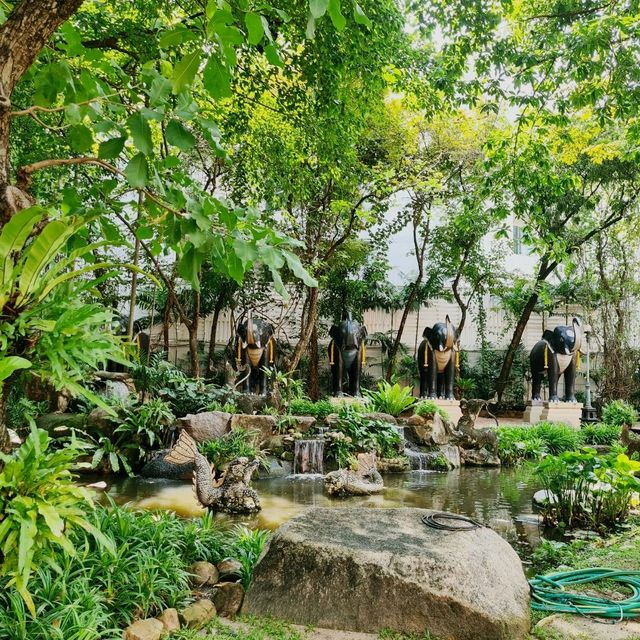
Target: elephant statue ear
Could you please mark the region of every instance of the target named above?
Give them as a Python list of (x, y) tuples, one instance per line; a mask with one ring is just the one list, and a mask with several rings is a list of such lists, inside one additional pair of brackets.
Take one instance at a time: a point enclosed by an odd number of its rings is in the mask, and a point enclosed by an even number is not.
[(455, 333), (455, 329), (450, 319), (449, 315), (446, 316), (447, 337), (445, 345), (446, 349), (452, 349), (456, 338)]
[(549, 329), (546, 329), (543, 333), (542, 339), (549, 343), (552, 347), (553, 347), (555, 340), (555, 335), (553, 331)]
[(339, 339), (340, 335), (340, 330), (338, 325), (334, 324), (335, 325), (332, 325), (329, 331), (329, 334), (332, 339), (337, 340)]
[(575, 336), (575, 340), (574, 351), (576, 353), (581, 350), (582, 344), (582, 336), (583, 334), (581, 322), (578, 318), (574, 317), (572, 323)]
[(360, 333), (359, 331), (361, 341), (363, 341), (367, 338), (368, 334), (368, 332), (366, 326), (362, 325), (361, 324)]
[(422, 335), (424, 339), (431, 340), (433, 337), (433, 331), (432, 327), (425, 327), (425, 328)]

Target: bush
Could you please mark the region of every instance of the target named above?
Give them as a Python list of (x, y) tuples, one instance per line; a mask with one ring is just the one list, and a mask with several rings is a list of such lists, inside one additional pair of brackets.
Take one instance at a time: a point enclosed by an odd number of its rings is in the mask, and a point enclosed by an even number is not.
[(572, 451), (580, 448), (583, 442), (582, 435), (580, 431), (562, 423), (544, 422), (540, 422), (534, 426), (537, 435), (545, 444), (546, 450), (551, 454), (556, 455), (566, 451)]
[(578, 452), (565, 452), (557, 456), (548, 456), (537, 464), (535, 471), (543, 489), (554, 495), (554, 500), (545, 507), (542, 512), (545, 522), (565, 528), (584, 527), (596, 529), (608, 528), (620, 523), (628, 514), (634, 493), (640, 491), (640, 480), (634, 475), (640, 471), (640, 462), (633, 461), (625, 454), (613, 453), (600, 456), (595, 450), (586, 448)]
[(621, 427), (616, 425), (600, 423), (598, 424), (587, 424), (582, 427), (581, 432), (583, 438), (584, 444), (591, 445), (614, 445), (620, 441)]
[(620, 427), (627, 425), (632, 426), (638, 419), (638, 415), (635, 409), (629, 404), (623, 400), (614, 400), (604, 406), (602, 413), (603, 422), (606, 424)]
[(219, 438), (202, 443), (198, 445), (199, 450), (213, 465), (216, 470), (220, 470), (227, 463), (238, 457), (246, 457), (250, 459), (258, 459), (264, 463), (264, 455), (257, 445), (256, 442), (258, 434), (254, 431), (241, 429), (234, 429)]
[(434, 401), (428, 400), (424, 400), (416, 404), (414, 408), (414, 414), (427, 418), (431, 418), (437, 413), (445, 420), (449, 420), (449, 414), (444, 410), (436, 405)]
[(395, 416), (399, 415), (414, 404), (416, 400), (412, 395), (412, 388), (408, 387), (403, 387), (399, 383), (391, 384), (385, 381), (378, 382), (378, 389), (374, 391), (364, 390), (365, 396), (370, 399), (372, 410), (385, 413)]
[(334, 412), (336, 408), (331, 403), (329, 400), (321, 400), (314, 402), (306, 398), (295, 398), (289, 404), (287, 410), (290, 415), (311, 416), (321, 421), (325, 420), (327, 416)]

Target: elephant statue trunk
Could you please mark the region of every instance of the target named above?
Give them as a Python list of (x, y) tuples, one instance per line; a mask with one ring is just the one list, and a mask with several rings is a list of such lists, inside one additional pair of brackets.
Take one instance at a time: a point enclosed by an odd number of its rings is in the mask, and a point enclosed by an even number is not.
[(423, 333), (423, 339), (418, 349), (417, 361), (420, 377), (420, 397), (454, 399), (454, 392), (455, 372), (458, 365), (458, 333), (447, 315), (444, 323), (440, 322), (431, 327), (426, 327)]
[(580, 365), (580, 351), (582, 344), (582, 327), (578, 318), (573, 318), (572, 326), (556, 326), (553, 331), (545, 330), (541, 340), (536, 343), (530, 353), (530, 363), (532, 378), (532, 401), (541, 401), (541, 390), (543, 378), (547, 376), (549, 388), (549, 402), (559, 402), (558, 389), (559, 376), (564, 375), (565, 389), (564, 402), (576, 402), (575, 391), (575, 377)]

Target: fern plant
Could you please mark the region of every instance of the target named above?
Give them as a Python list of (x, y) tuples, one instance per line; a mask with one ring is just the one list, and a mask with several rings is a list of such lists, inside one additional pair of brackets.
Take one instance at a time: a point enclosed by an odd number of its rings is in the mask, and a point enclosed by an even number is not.
[(378, 389), (374, 391), (363, 390), (366, 396), (370, 399), (373, 410), (389, 414), (393, 416), (397, 416), (414, 404), (416, 400), (412, 395), (412, 388), (403, 386), (398, 383), (393, 384), (383, 381), (378, 383)]

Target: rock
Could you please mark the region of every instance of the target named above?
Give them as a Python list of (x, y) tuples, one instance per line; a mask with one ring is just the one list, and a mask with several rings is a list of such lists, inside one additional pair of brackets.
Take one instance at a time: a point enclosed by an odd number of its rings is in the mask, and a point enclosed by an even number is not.
[(274, 435), (263, 442), (263, 449), (273, 455), (278, 457), (281, 456), (284, 451), (292, 449), (293, 443), (293, 438), (291, 438), (286, 435)]
[(446, 532), (424, 526), (421, 518), (430, 511), (420, 509), (312, 508), (294, 518), (278, 529), (254, 571), (253, 582), (246, 595), (242, 610), (246, 614), (287, 619), (297, 624), (376, 633), (383, 629), (462, 640), (519, 640), (527, 637), (530, 622), (529, 587), (518, 556), (505, 540), (489, 528), (460, 532)]
[(163, 625), (166, 633), (171, 633), (180, 629), (180, 623), (179, 616), (177, 610), (173, 608), (165, 609), (159, 617), (158, 615), (158, 619)]
[(155, 457), (144, 465), (140, 472), (140, 475), (147, 478), (160, 478), (173, 479), (190, 480), (193, 474), (194, 466), (193, 462), (189, 462), (182, 464), (175, 464), (166, 460), (166, 456), (170, 453), (169, 449), (159, 451)]
[(218, 563), (217, 568), (219, 575), (219, 581), (234, 582), (241, 578), (242, 574), (243, 566), (238, 560), (231, 558), (227, 558)]
[(198, 443), (219, 439), (223, 435), (229, 431), (229, 425), (231, 418), (231, 414), (219, 411), (211, 411), (194, 414), (190, 414), (177, 420), (178, 426), (183, 429)]
[(421, 416), (411, 416), (407, 421), (407, 425), (405, 428), (405, 435), (408, 440), (422, 446), (444, 445), (449, 443), (450, 438), (445, 424), (441, 416), (436, 413), (432, 418), (428, 420)]
[(258, 444), (265, 442), (273, 435), (276, 427), (276, 420), (274, 416), (268, 415), (256, 415), (234, 414), (231, 419), (231, 429), (241, 429), (249, 431), (254, 431), (257, 433), (256, 438)]
[(192, 629), (201, 627), (216, 616), (216, 608), (212, 601), (208, 599), (200, 599), (183, 609), (179, 615), (180, 619), (185, 627)]
[(291, 416), (291, 426), (294, 430), (304, 434), (312, 430), (315, 426), (317, 422), (316, 418), (312, 416)]
[(461, 458), (464, 464), (470, 466), (500, 466), (501, 462), (498, 456), (483, 447), (480, 449), (461, 449)]
[(86, 430), (88, 420), (87, 416), (83, 414), (61, 413), (52, 413), (39, 416), (36, 420), (36, 424), (39, 429), (43, 429), (53, 435), (55, 430), (61, 427), (66, 427), (66, 431), (56, 431), (61, 435), (67, 435), (71, 429)]
[(219, 574), (216, 566), (211, 563), (204, 561), (199, 561), (190, 566), (189, 572), (192, 576), (192, 582), (194, 585), (199, 587), (207, 585), (213, 586), (218, 582)]
[(556, 496), (552, 492), (545, 490), (540, 490), (535, 492), (532, 498), (532, 502), (533, 506), (538, 507), (544, 507), (550, 504), (554, 504), (557, 500)]
[(244, 597), (244, 588), (241, 583), (227, 582), (223, 582), (216, 585), (212, 594), (212, 599), (218, 614), (223, 617), (232, 618), (240, 611)]
[(410, 470), (410, 461), (405, 457), (401, 457), (399, 458), (382, 458), (377, 461), (378, 470), (382, 473), (403, 473)]
[(22, 440), (15, 430), (11, 430), (13, 429), (8, 429), (10, 443), (13, 448), (18, 447), (22, 444)]
[(239, 411), (243, 414), (253, 414), (261, 412), (270, 404), (269, 398), (261, 395), (243, 393), (235, 399), (235, 403)]
[(332, 428), (338, 423), (339, 419), (339, 415), (336, 413), (331, 413), (326, 416), (324, 422), (327, 427), (331, 429)]
[(459, 449), (456, 445), (448, 444), (439, 447), (439, 450), (442, 456), (446, 459), (449, 464), (449, 468), (452, 469), (460, 468), (461, 464), (461, 458)]
[(364, 417), (369, 420), (373, 420), (395, 425), (397, 424), (397, 419), (393, 416), (389, 414), (381, 412), (372, 412), (364, 414)]
[(293, 467), (291, 462), (271, 456), (267, 456), (268, 469), (264, 469), (261, 465), (257, 470), (256, 475), (259, 478), (268, 478), (285, 477), (291, 475), (293, 472)]
[(159, 640), (163, 634), (165, 629), (163, 624), (160, 620), (153, 618), (136, 621), (124, 630), (123, 636), (124, 640)]
[(573, 615), (554, 614), (541, 620), (534, 628), (542, 630), (546, 633), (545, 637), (558, 637), (564, 640), (637, 640), (640, 636), (640, 622), (626, 621), (615, 624), (603, 624), (600, 620)]
[(410, 416), (410, 417), (406, 419), (405, 424), (412, 426), (425, 426), (427, 423), (427, 419), (420, 415), (415, 414)]
[(99, 481), (89, 484), (87, 484), (86, 487), (89, 488), (101, 490), (105, 490), (108, 486), (106, 482), (104, 481)]

